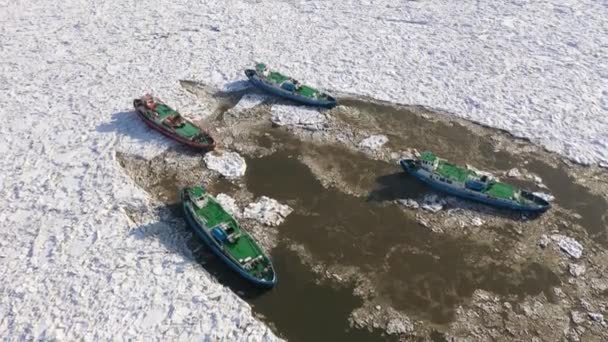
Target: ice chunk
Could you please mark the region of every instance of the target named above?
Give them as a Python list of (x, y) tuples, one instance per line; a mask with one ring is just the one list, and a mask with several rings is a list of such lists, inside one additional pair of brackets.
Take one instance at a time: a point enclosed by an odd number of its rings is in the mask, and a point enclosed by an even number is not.
[(208, 168), (216, 171), (228, 178), (237, 178), (243, 176), (246, 170), (246, 162), (237, 152), (221, 152), (215, 151), (205, 154), (204, 160)]
[(437, 212), (441, 210), (445, 204), (446, 204), (444, 200), (440, 199), (439, 199), (437, 195), (426, 195), (423, 200), (421, 207), (426, 210), (433, 212)]
[(604, 321), (604, 317), (603, 314), (599, 313), (593, 313), (589, 312), (588, 314), (589, 318), (590, 318), (594, 321), (598, 322), (602, 322)]
[(584, 274), (586, 270), (585, 266), (584, 265), (570, 264), (569, 265), (569, 272), (572, 276), (577, 277), (578, 277)]
[(584, 314), (580, 312), (576, 311), (571, 311), (570, 315), (573, 323), (578, 324), (580, 324), (584, 322), (585, 320)]
[(550, 240), (547, 235), (543, 234), (544, 235), (541, 235), (539, 242), (539, 246), (543, 248), (546, 248), (548, 245), (550, 241)]
[(388, 142), (388, 138), (384, 135), (372, 135), (362, 140), (359, 144), (359, 148), (364, 149), (374, 150), (378, 150), (380, 148), (385, 144)]
[(478, 227), (483, 225), (484, 223), (484, 221), (479, 217), (475, 217), (471, 220), (471, 224), (474, 226)]
[(582, 255), (583, 248), (581, 244), (574, 239), (563, 235), (556, 234), (551, 236), (551, 239), (558, 242), (558, 245), (562, 251), (563, 251), (571, 257), (577, 259), (579, 259)]
[(420, 206), (420, 204), (416, 201), (412, 199), (398, 199), (397, 202), (404, 206), (409, 208), (418, 209)]
[(553, 195), (542, 192), (533, 192), (533, 194), (548, 202), (550, 202), (554, 200), (555, 198)]
[(217, 202), (228, 212), (238, 218), (242, 215), (240, 209), (236, 203), (235, 199), (228, 195), (221, 193), (216, 196), (216, 198)]
[(274, 105), (271, 110), (272, 114), (271, 121), (275, 124), (281, 126), (290, 126), (303, 128), (313, 130), (320, 130), (325, 128), (327, 119), (324, 115), (317, 110), (303, 107), (298, 107), (282, 105)]
[(512, 168), (507, 172), (507, 176), (509, 177), (516, 178), (520, 178), (522, 175), (518, 169), (516, 168)]
[(262, 196), (255, 202), (248, 205), (244, 210), (242, 217), (254, 219), (265, 225), (272, 226), (280, 225), (293, 210), (289, 206), (281, 204), (275, 200), (264, 196)]

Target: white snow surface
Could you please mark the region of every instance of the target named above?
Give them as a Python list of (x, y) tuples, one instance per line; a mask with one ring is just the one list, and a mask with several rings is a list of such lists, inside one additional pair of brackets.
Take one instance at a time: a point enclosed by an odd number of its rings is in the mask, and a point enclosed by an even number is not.
[(270, 226), (279, 226), (293, 210), (292, 208), (266, 196), (261, 196), (257, 201), (249, 204), (243, 211), (243, 217), (247, 218), (254, 219), (263, 224)]
[[(149, 198), (122, 171), (115, 158), (115, 151), (132, 152), (150, 159), (172, 143), (134, 122), (131, 99), (151, 91), (176, 108), (189, 108), (196, 99), (180, 89), (179, 79), (199, 80), (229, 91), (247, 87), (242, 70), (258, 59), (310, 84), (402, 103), (425, 105), (511, 132), (582, 163), (608, 162), (608, 26), (608, 9), (602, 1), (587, 0), (425, 1), (243, 1), (150, 1), (145, 4), (131, 0), (0, 1), (0, 169), (0, 336), (16, 339), (109, 340), (119, 336), (126, 339), (251, 340), (275, 339), (269, 329), (251, 317), (249, 306), (218, 283), (184, 254), (185, 242), (176, 238), (172, 249), (153, 238), (139, 238), (122, 208), (147, 209)], [(171, 230), (170, 225), (154, 229)]]
[(205, 154), (204, 158), (207, 168), (218, 172), (227, 178), (232, 179), (242, 177), (246, 171), (246, 162), (237, 152), (213, 151)]
[(273, 105), (271, 109), (272, 114), (271, 121), (277, 125), (282, 126), (290, 126), (308, 129), (311, 130), (319, 130), (324, 128), (327, 120), (325, 116), (315, 108), (310, 107), (283, 105)]

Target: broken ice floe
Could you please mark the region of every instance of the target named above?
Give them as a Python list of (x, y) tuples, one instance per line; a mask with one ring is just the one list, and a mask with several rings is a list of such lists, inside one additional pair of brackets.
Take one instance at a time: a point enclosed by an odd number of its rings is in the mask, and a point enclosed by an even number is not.
[(372, 135), (362, 140), (359, 144), (359, 148), (364, 149), (372, 150), (373, 151), (377, 150), (382, 147), (382, 146), (388, 142), (388, 138), (384, 135)]
[(221, 193), (216, 196), (216, 198), (217, 202), (228, 212), (238, 218), (239, 217), (241, 216), (241, 212), (235, 200), (235, 199), (228, 195)]
[(569, 265), (569, 272), (572, 276), (577, 277), (578, 277), (584, 274), (586, 270), (586, 268), (584, 265), (570, 264)]
[(582, 256), (583, 247), (579, 242), (572, 238), (562, 235), (557, 234), (551, 236), (551, 239), (558, 242), (560, 249), (573, 258), (578, 259)]
[(485, 222), (479, 217), (474, 217), (473, 219), (472, 217), (471, 223), (472, 225), (477, 227), (482, 226)]
[(520, 171), (516, 168), (512, 168), (507, 172), (507, 176), (509, 177), (516, 178), (520, 178), (522, 175)]
[(417, 201), (407, 198), (409, 199), (398, 199), (397, 202), (402, 205), (408, 208), (417, 209), (421, 206), (420, 205)]
[(533, 192), (533, 195), (537, 196), (546, 201), (549, 202), (553, 201), (555, 198), (553, 195), (542, 192)]
[(237, 152), (221, 152), (216, 151), (205, 154), (204, 160), (208, 168), (218, 172), (227, 178), (231, 179), (240, 177), (244, 175), (246, 170), (246, 162)]
[(588, 314), (589, 318), (593, 320), (593, 321), (600, 322), (600, 323), (604, 321), (604, 317), (603, 314), (599, 313), (595, 313), (589, 312)]
[(571, 317), (572, 322), (576, 324), (581, 324), (585, 322), (585, 317), (583, 313), (578, 311), (571, 311), (570, 315)]
[(550, 242), (550, 240), (548, 236), (544, 234), (540, 236), (539, 245), (541, 248), (546, 248)]
[(426, 195), (423, 199), (421, 206), (424, 209), (430, 211), (434, 213), (440, 211), (446, 204), (445, 200), (439, 198), (437, 195), (432, 194), (430, 195)]
[(271, 110), (272, 114), (271, 121), (275, 124), (281, 126), (289, 126), (298, 127), (311, 130), (320, 130), (325, 128), (327, 119), (324, 115), (317, 110), (303, 107), (298, 107), (283, 105), (274, 105)]
[(286, 205), (281, 204), (275, 200), (262, 195), (256, 202), (255, 202), (248, 205), (244, 210), (243, 217), (257, 220), (261, 223), (270, 226), (275, 226), (280, 225), (293, 210), (293, 209)]

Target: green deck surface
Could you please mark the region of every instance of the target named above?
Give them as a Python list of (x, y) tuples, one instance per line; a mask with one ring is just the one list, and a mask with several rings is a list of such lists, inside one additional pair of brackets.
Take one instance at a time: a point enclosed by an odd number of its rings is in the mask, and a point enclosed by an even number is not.
[(419, 159), (422, 160), (432, 162), (438, 158), (431, 152), (426, 151), (421, 154)]
[[(188, 190), (192, 197), (199, 197), (203, 195), (208, 199), (206, 205), (202, 208), (198, 208), (193, 204), (192, 206), (195, 210), (197, 216), (205, 221), (207, 226), (205, 228), (208, 232), (214, 227), (222, 223), (227, 223), (236, 233), (240, 233), (240, 237), (233, 243), (223, 243), (224, 251), (238, 261), (249, 257), (254, 258), (264, 254), (261, 249), (249, 234), (243, 230), (234, 218), (227, 212), (223, 208), (214, 198), (206, 193), (202, 187), (193, 187)], [(264, 255), (264, 261), (259, 263), (248, 272), (257, 277), (261, 277), (264, 269), (269, 263), (268, 259)]]
[[(301, 96), (312, 98), (319, 98), (327, 96), (327, 95), (318, 90), (314, 88), (300, 83), (299, 87), (295, 91), (295, 93)], [(279, 72), (271, 70), (268, 70), (268, 76), (265, 77), (266, 80), (272, 83), (278, 87), (280, 87), (283, 82), (288, 81), (295, 83), (297, 81), (288, 76), (284, 75)], [(264, 78), (263, 73), (266, 69), (266, 65), (262, 63), (256, 64), (256, 70), (258, 73), (259, 77)]]
[(473, 176), (477, 175), (473, 171), (466, 169), (460, 167), (442, 160), (440, 160), (437, 167), (436, 172), (440, 175), (448, 179), (459, 182), (464, 183), (469, 176)]
[(491, 183), (487, 190), (485, 192), (488, 194), (498, 198), (512, 199), (517, 191), (514, 187), (508, 184), (503, 183), (499, 182), (494, 182), (496, 183)]
[(279, 86), (285, 81), (289, 80), (290, 78), (278, 72), (271, 71), (267, 77), (267, 79), (273, 83), (274, 83)]
[(313, 98), (315, 98), (319, 91), (315, 89), (305, 85), (301, 85), (296, 91), (296, 93), (302, 96)]
[[(445, 160), (439, 158), (430, 152), (423, 152), (419, 159), (424, 161), (431, 162), (438, 160), (437, 167), (435, 168), (435, 172), (446, 179), (461, 183), (465, 183), (469, 179), (479, 179), (480, 177), (476, 172), (451, 163)], [(480, 192), (499, 198), (513, 200), (524, 201), (524, 198), (516, 198), (515, 195), (520, 191), (517, 188), (506, 183), (490, 181), (486, 189), (485, 189)]]
[[(181, 127), (167, 127), (171, 129), (181, 136), (187, 139), (191, 139), (197, 136), (201, 133), (200, 129), (192, 124), (186, 121)], [(181, 117), (181, 114), (171, 108), (165, 104), (159, 103), (156, 106), (155, 110), (158, 114), (158, 119), (157, 121), (162, 123), (163, 120), (172, 115)], [(207, 142), (206, 140), (202, 142)]]

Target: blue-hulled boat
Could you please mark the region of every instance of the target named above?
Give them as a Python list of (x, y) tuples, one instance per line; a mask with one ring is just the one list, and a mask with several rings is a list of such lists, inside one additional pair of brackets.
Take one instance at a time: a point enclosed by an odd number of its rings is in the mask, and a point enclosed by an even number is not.
[(216, 201), (214, 197), (208, 194), (205, 189), (199, 186), (183, 189), (181, 195), (183, 208), (187, 222), (208, 247), (227, 265), (243, 277), (254, 284), (264, 287), (273, 287), (277, 282), (276, 274), (270, 259), (249, 233), (240, 227), (239, 223)]
[(263, 63), (257, 63), (254, 69), (249, 69), (245, 70), (245, 74), (253, 85), (272, 94), (283, 97), (308, 105), (330, 108), (334, 107), (337, 103), (336, 99), (330, 95), (326, 93), (301, 83), (293, 78), (284, 75), (276, 71), (271, 70)]
[(419, 158), (401, 160), (400, 165), (404, 170), (435, 189), (460, 197), (484, 203), (493, 206), (527, 212), (544, 212), (550, 208), (550, 203), (544, 199), (534, 194), (530, 191), (522, 190), (511, 185), (497, 181), (485, 175), (480, 175), (474, 171), (452, 164), (447, 161), (436, 156), (430, 152), (423, 152)]

